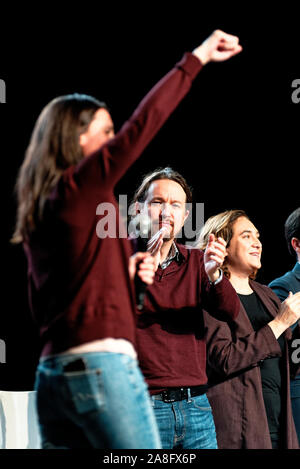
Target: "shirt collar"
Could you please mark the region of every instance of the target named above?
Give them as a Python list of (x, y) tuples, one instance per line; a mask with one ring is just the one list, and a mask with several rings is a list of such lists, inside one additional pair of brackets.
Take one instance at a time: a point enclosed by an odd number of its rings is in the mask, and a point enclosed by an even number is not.
[(164, 269), (170, 265), (173, 260), (175, 260), (178, 264), (180, 260), (180, 253), (174, 241), (173, 241), (172, 245), (170, 249), (167, 257), (163, 262), (161, 265), (161, 268)]

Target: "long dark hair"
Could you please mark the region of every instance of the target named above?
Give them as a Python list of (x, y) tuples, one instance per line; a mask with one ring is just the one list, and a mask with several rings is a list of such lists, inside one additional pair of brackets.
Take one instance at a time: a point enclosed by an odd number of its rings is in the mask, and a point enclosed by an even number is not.
[(20, 244), (36, 227), (38, 222), (42, 220), (45, 201), (58, 181), (64, 170), (70, 166), (75, 165), (84, 157), (79, 142), (79, 137), (81, 133), (85, 132), (95, 113), (100, 108), (107, 108), (106, 104), (90, 96), (75, 93), (70, 95), (61, 96), (54, 99), (44, 107), (35, 124), (23, 163), (20, 168), (15, 187), (17, 198), (17, 217), (15, 230), (11, 242)]

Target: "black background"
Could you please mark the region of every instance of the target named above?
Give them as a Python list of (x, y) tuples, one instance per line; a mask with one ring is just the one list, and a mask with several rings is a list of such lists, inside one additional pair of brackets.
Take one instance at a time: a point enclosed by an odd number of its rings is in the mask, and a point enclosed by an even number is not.
[(158, 166), (170, 165), (183, 174), (194, 189), (194, 201), (204, 203), (205, 218), (224, 210), (234, 208), (244, 209), (261, 233), (263, 245), (262, 268), (257, 279), (265, 284), (293, 267), (295, 260), (288, 255), (283, 234), (283, 224), (289, 214), (299, 206), (299, 121), (300, 105), (292, 102), (292, 80), (300, 78), (299, 12), (293, 4), (275, 10), (273, 5), (263, 11), (258, 5), (243, 3), (229, 11), (221, 11), (215, 3), (210, 12), (202, 10), (201, 3), (165, 4), (145, 3), (141, 8), (130, 4), (112, 4), (110, 8), (88, 3), (63, 12), (57, 7), (44, 5), (31, 12), (16, 7), (16, 12), (3, 15), (2, 22), (9, 26), (1, 30), (1, 61), (0, 78), (6, 81), (7, 103), (0, 105), (2, 182), (2, 300), (0, 327), (0, 338), (6, 342), (6, 364), (0, 364), (0, 390), (32, 390), (34, 372), (39, 352), (37, 331), (32, 323), (27, 301), (26, 263), (20, 246), (12, 246), (9, 242), (15, 219), (14, 183), (36, 118), (45, 104), (58, 95), (77, 92), (93, 95), (109, 104), (117, 131), (148, 90), (187, 52), (198, 46), (216, 27), (239, 36), (244, 49), (241, 54), (225, 63), (207, 65), (195, 81), (191, 91), (140, 158), (130, 169), (116, 189), (116, 194), (126, 194), (130, 197), (142, 175)]

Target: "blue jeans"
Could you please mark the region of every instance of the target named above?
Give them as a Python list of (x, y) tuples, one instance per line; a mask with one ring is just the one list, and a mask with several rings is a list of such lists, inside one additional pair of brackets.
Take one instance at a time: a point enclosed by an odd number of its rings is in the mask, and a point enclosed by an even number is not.
[(171, 449), (175, 448), (188, 449), (217, 449), (217, 444), (215, 428), (211, 407), (205, 394), (194, 397), (185, 400), (169, 403), (158, 400), (153, 396), (151, 397), (156, 419), (159, 429), (163, 449)]
[[(161, 448), (159, 435), (146, 385), (136, 360), (126, 355), (122, 354), (103, 352), (88, 353), (56, 356), (40, 361), (37, 370), (35, 388), (37, 392), (37, 407), (43, 449), (74, 448), (152, 449)], [(79, 358), (83, 358), (86, 370), (66, 371), (64, 367)]]

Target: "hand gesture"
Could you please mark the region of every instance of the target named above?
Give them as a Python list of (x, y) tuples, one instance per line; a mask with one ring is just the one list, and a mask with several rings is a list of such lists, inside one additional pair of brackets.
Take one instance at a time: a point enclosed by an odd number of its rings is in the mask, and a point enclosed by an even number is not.
[(239, 43), (239, 38), (236, 36), (228, 34), (220, 30), (215, 30), (200, 46), (193, 51), (193, 54), (197, 56), (203, 65), (207, 64), (209, 62), (219, 62), (224, 61), (241, 52), (242, 47)]
[(204, 253), (204, 262), (205, 270), (210, 280), (213, 282), (217, 280), (219, 276), (219, 269), (222, 265), (227, 254), (226, 249), (226, 243), (224, 239), (220, 238), (216, 239), (214, 234), (210, 234), (207, 246)]
[(292, 292), (289, 292), (289, 296), (286, 299), (281, 305), (278, 315), (272, 321), (268, 323), (269, 326), (272, 330), (277, 339), (282, 333), (296, 322), (300, 317), (300, 292), (293, 295)]
[(286, 299), (281, 305), (281, 307), (278, 314), (276, 318), (284, 323), (289, 327), (295, 323), (300, 317), (300, 292), (296, 293), (297, 294), (292, 294), (292, 292), (289, 292), (289, 296)]
[(138, 252), (129, 258), (129, 273), (131, 280), (133, 280), (137, 270), (137, 274), (142, 281), (148, 285), (152, 284), (154, 280), (155, 270), (155, 264), (154, 259), (149, 252)]

